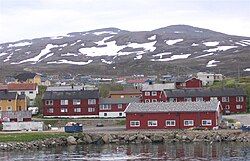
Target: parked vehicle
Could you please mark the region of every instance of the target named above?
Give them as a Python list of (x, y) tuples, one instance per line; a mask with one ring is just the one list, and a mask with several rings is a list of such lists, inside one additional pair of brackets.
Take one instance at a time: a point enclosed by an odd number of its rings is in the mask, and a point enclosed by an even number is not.
[(69, 122), (65, 125), (64, 130), (65, 128), (65, 132), (70, 133), (76, 133), (84, 131), (83, 130), (83, 128), (82, 124), (77, 123), (73, 122)]
[(31, 111), (32, 113), (32, 115), (37, 115), (39, 111), (39, 108), (37, 107), (28, 107), (28, 111)]
[(246, 132), (250, 132), (250, 125), (244, 125), (241, 127), (242, 131)]
[(103, 127), (105, 126), (101, 123), (97, 123), (96, 127)]

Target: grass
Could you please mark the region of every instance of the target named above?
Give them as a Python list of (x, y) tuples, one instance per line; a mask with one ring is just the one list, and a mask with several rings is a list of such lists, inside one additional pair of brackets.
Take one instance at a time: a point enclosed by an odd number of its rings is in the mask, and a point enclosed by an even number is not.
[(69, 136), (71, 134), (65, 133), (52, 133), (36, 132), (33, 132), (29, 133), (18, 133), (4, 134), (0, 134), (0, 142), (28, 142), (40, 140), (43, 140), (51, 138), (57, 138), (65, 136)]

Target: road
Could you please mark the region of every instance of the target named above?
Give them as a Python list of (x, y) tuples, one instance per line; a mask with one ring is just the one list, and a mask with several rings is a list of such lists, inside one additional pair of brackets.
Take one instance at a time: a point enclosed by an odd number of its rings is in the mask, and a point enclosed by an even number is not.
[(223, 118), (230, 119), (234, 119), (241, 122), (242, 124), (246, 125), (250, 125), (250, 114), (237, 114), (233, 115), (223, 115)]

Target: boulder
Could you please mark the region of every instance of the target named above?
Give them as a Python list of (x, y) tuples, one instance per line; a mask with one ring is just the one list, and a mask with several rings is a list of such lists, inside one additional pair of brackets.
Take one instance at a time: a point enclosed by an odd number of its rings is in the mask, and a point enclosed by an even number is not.
[(109, 144), (112, 139), (112, 136), (110, 134), (106, 134), (103, 136), (102, 137), (103, 142), (107, 144), (108, 142)]
[(76, 140), (73, 136), (69, 136), (67, 139), (67, 144), (70, 145), (76, 145), (77, 144)]
[(163, 142), (163, 136), (161, 135), (154, 134), (151, 138), (152, 142)]

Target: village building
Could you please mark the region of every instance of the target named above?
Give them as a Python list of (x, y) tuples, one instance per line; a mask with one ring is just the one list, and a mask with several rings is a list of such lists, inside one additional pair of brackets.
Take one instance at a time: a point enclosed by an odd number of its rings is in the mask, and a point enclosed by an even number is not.
[(126, 116), (124, 112), (124, 111), (127, 107), (129, 103), (134, 102), (140, 102), (140, 99), (138, 98), (100, 98), (99, 105), (99, 117), (107, 117), (111, 118), (120, 117), (124, 117)]
[(16, 77), (15, 75), (16, 82), (27, 83), (36, 83), (37, 85), (41, 85), (41, 76), (35, 73), (27, 72), (26, 73), (22, 73), (17, 75)]
[(124, 90), (116, 91), (110, 91), (109, 93), (109, 97), (112, 98), (116, 99), (125, 98), (141, 98), (142, 93), (139, 89), (131, 88), (125, 88)]
[(197, 78), (201, 80), (202, 81), (202, 85), (204, 86), (208, 85), (212, 85), (214, 82), (215, 81), (222, 81), (224, 76), (221, 74), (217, 74), (202, 72), (198, 72), (197, 74)]
[(79, 90), (71, 91), (73, 90), (69, 91), (46, 91), (44, 94), (42, 99), (43, 103), (43, 113), (44, 117), (98, 117), (99, 115), (99, 91), (97, 90)]
[(243, 89), (239, 88), (223, 88), (219, 89), (181, 89), (169, 90), (165, 90), (165, 95), (167, 103), (168, 102), (177, 102), (204, 101), (218, 100), (221, 102), (222, 108), (224, 113), (231, 113), (246, 112), (246, 93)]
[(221, 106), (219, 101), (213, 101), (205, 102), (199, 101), (201, 102), (163, 102), (141, 103), (130, 103), (125, 111), (126, 115), (126, 129), (130, 130), (131, 129), (185, 129), (195, 127), (201, 127), (205, 128), (212, 129), (219, 126), (221, 119)]

